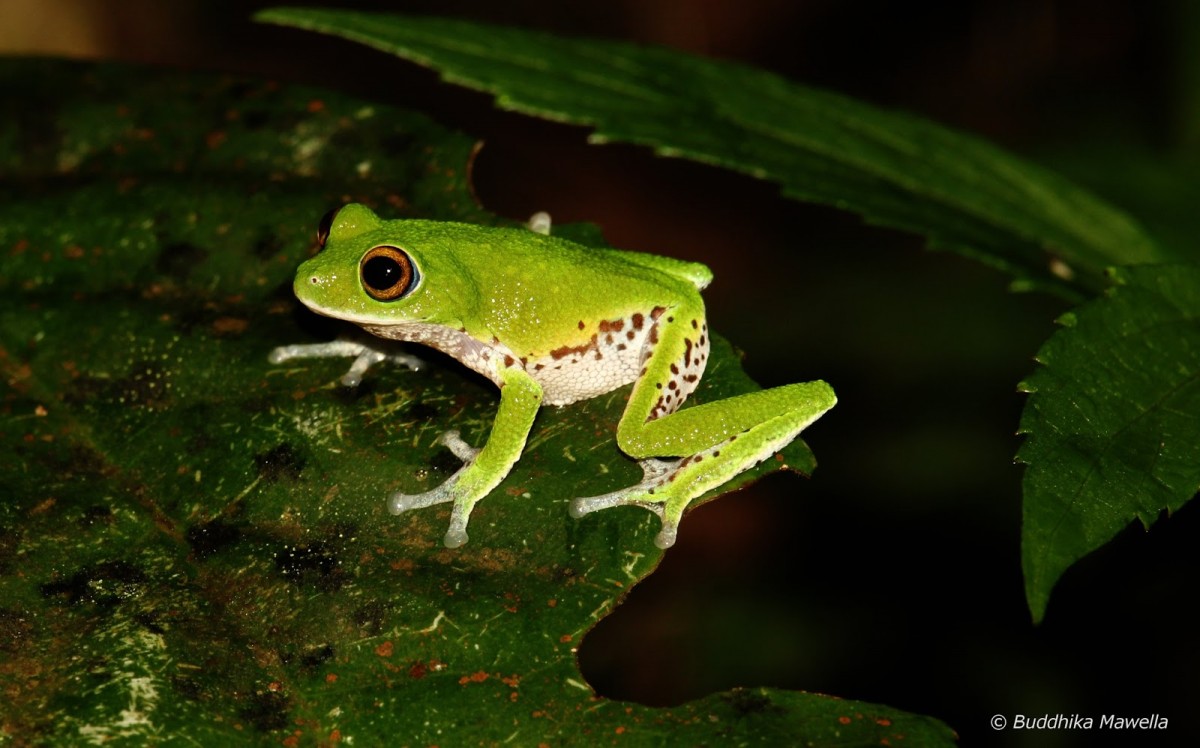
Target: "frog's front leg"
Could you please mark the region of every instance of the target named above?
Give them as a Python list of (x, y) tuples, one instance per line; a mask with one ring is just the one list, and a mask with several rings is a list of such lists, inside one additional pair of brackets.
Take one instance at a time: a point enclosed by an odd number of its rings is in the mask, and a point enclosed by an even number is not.
[[(662, 549), (674, 544), (681, 515), (692, 501), (765, 459), (795, 439), (799, 433), (837, 403), (832, 389), (823, 381), (795, 384), (746, 394), (674, 412), (690, 392), (691, 386), (702, 371), (707, 341), (701, 309), (678, 308), (667, 312), (657, 323), (660, 329), (651, 335), (643, 373), (635, 384), (618, 429), (617, 440), (623, 451), (640, 460), (645, 476), (639, 484), (604, 495), (575, 499), (571, 506), (572, 516), (581, 517), (594, 511), (621, 505), (641, 506), (658, 514), (663, 525), (654, 542)], [(659, 457), (679, 458), (665, 461)]]
[(485, 446), (481, 449), (474, 449), (461, 440), (456, 432), (447, 432), (440, 439), (464, 464), (456, 473), (438, 487), (420, 494), (394, 493), (388, 500), (389, 510), (394, 514), (442, 503), (453, 502), (450, 525), (444, 539), (445, 547), (457, 548), (469, 541), (466, 530), (471, 512), (476, 503), (493, 490), (508, 474), (523, 452), (528, 434), (542, 401), (542, 387), (523, 369), (511, 367), (501, 371), (501, 396), (499, 408)]
[(388, 360), (397, 363), (415, 371), (419, 371), (423, 364), (422, 360), (414, 356), (395, 351), (394, 346), (376, 338), (364, 341), (340, 339), (323, 343), (297, 344), (276, 347), (269, 354), (269, 363), (280, 364), (290, 360), (303, 358), (355, 357), (350, 367), (340, 380), (343, 385), (350, 387), (358, 386), (366, 372), (372, 365)]

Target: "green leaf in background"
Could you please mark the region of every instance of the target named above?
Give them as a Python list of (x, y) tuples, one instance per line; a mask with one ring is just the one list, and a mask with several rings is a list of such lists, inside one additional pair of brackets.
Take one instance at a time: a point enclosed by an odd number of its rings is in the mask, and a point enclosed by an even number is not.
[[(392, 518), (382, 501), (388, 490), (417, 490), (440, 482), (457, 463), (433, 440), (451, 426), (475, 444), (486, 434), (497, 398), (493, 388), (442, 358), (419, 374), (383, 367), (353, 391), (335, 384), (346, 362), (320, 361), (271, 368), (265, 356), (277, 344), (330, 338), (344, 329), (300, 311), (289, 290), (294, 268), (310, 249), (315, 222), (329, 206), (356, 199), (392, 215), (495, 222), (472, 202), (464, 179), (473, 144), (413, 114), (327, 92), (254, 81), (44, 62), (0, 64), (0, 87), (15, 116), (0, 121), (0, 484), (0, 731), (21, 744), (285, 744), (445, 745), (625, 742), (635, 744), (953, 745), (953, 734), (938, 721), (870, 704), (781, 690), (737, 690), (665, 710), (597, 698), (578, 672), (574, 653), (581, 639), (662, 557), (652, 543), (657, 519), (635, 507), (573, 521), (566, 501), (632, 483), (639, 472), (612, 441), (624, 392), (541, 413), (520, 466), (474, 513), (471, 544), (453, 552), (440, 546), (447, 512), (434, 509)], [(698, 401), (754, 389), (729, 345), (717, 340)], [(807, 471), (812, 457), (800, 441), (756, 474), (788, 464)]]
[(1028, 438), (1017, 457), (1028, 465), (1024, 480), (1023, 558), (1027, 597), (1035, 619), (1043, 617), (1051, 589), (1069, 565), (1107, 542), (1136, 518), (1148, 528), (1163, 510), (1176, 511), (1200, 489), (1200, 267), (1193, 265), (1161, 265), (1116, 269), (1113, 274), (1117, 285), (1102, 298), (1089, 302), (1060, 320), (1064, 326), (1038, 351), (1039, 368), (1021, 385), (1030, 395), (1020, 426)]
[(1012, 274), (1016, 287), (1044, 287), (1076, 300), (1105, 286), (1105, 267), (1161, 260), (1161, 251), (1133, 219), (1055, 174), (1013, 156), (984, 141), (905, 114), (881, 110), (832, 93), (802, 87), (765, 71), (657, 48), (597, 40), (559, 38), (547, 34), (449, 19), (305, 8), (281, 8), (260, 12), (255, 19), (341, 36), (436, 69), (448, 81), (496, 94), (500, 107), (552, 119), (595, 127), (593, 142), (622, 141), (651, 146), (661, 155), (692, 158), (781, 183), (785, 195), (854, 211), (873, 222), (925, 235), (933, 247), (964, 253)]

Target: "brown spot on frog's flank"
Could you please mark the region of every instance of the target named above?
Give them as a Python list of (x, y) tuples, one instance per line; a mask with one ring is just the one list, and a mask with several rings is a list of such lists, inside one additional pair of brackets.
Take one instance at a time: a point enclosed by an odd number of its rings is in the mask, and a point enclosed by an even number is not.
[(418, 659), (411, 664), (408, 671), (408, 675), (415, 680), (419, 680), (425, 677), (428, 671), (426, 664)]
[[(644, 315), (640, 313), (634, 313), (631, 318), (631, 323), (634, 331), (639, 331), (643, 328), (644, 322)], [(630, 339), (634, 338), (632, 330), (629, 335)]]
[(255, 454), (254, 458), (259, 476), (264, 480), (270, 482), (275, 482), (285, 477), (291, 480), (298, 479), (306, 463), (305, 459), (289, 444), (284, 443), (268, 451)]
[(579, 331), (580, 330), (584, 330), (585, 328), (585, 323), (582, 319), (577, 323)]
[(582, 354), (596, 347), (597, 335), (593, 334), (588, 343), (575, 346), (564, 346), (550, 351), (551, 358), (555, 360), (559, 360), (568, 356), (576, 354)]
[(377, 656), (386, 658), (391, 657), (394, 653), (394, 644), (390, 641), (384, 641), (375, 647), (374, 651)]

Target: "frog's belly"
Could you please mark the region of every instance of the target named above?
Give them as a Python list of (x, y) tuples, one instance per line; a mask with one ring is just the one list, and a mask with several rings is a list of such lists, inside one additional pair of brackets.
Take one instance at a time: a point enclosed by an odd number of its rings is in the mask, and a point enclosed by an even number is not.
[(565, 346), (540, 357), (525, 361), (526, 371), (542, 386), (545, 404), (562, 405), (598, 396), (633, 382), (639, 375), (643, 364), (647, 338), (654, 325), (652, 321), (637, 314), (639, 325), (630, 320), (603, 321), (587, 342), (576, 346)]

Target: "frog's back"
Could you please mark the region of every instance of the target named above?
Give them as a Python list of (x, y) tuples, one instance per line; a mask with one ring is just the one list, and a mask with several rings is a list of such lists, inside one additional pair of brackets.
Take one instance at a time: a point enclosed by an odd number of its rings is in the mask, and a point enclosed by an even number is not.
[(697, 290), (702, 290), (712, 281), (713, 275), (710, 269), (702, 263), (686, 261), (664, 256), (631, 251), (613, 249), (608, 251), (631, 263), (656, 270), (694, 285)]
[[(613, 248), (590, 247), (554, 236), (543, 236), (545, 243), (568, 247), (590, 257), (605, 256), (615, 259), (622, 263), (663, 273), (673, 278), (684, 281), (694, 286), (696, 290), (702, 290), (712, 281), (713, 275), (710, 269), (702, 263), (687, 261), (665, 256)], [(523, 232), (522, 228), (513, 231)]]
[[(547, 281), (567, 280), (553, 277), (557, 274), (587, 275), (587, 269), (608, 274), (619, 268), (626, 268), (627, 274), (644, 278), (663, 274), (677, 281), (682, 281), (699, 292), (712, 281), (712, 272), (705, 264), (640, 252), (587, 246), (557, 236), (537, 234), (526, 229), (485, 227), (469, 224), (439, 224), (444, 236), (452, 236), (460, 256), (478, 253), (473, 264), (477, 267), (488, 266), (489, 262), (480, 262), (479, 257), (494, 257), (501, 251), (511, 263), (537, 268), (539, 277)], [(453, 231), (445, 231), (446, 226), (454, 226)]]

